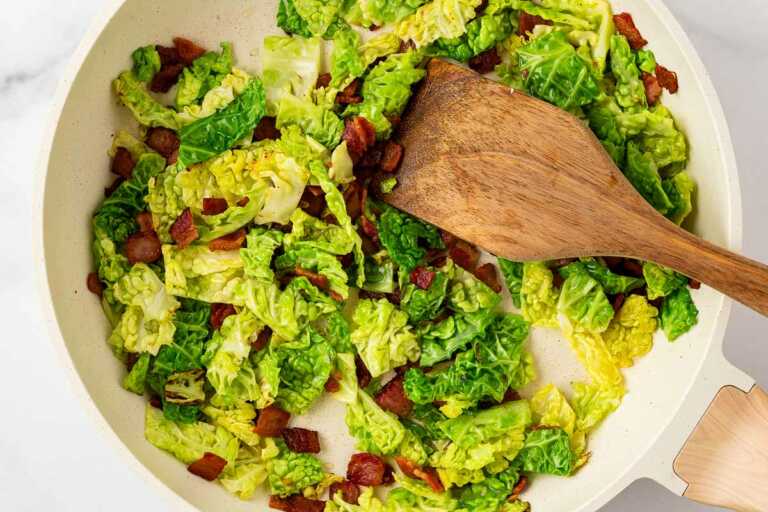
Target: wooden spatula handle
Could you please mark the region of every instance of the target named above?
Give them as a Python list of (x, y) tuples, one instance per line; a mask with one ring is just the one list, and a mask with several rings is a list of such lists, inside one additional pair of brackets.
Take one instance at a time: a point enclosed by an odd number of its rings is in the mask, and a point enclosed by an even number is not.
[(739, 255), (714, 245), (678, 227), (665, 219), (660, 219), (656, 227), (645, 224), (646, 232), (638, 232), (638, 237), (645, 240), (629, 242), (637, 256), (673, 268), (686, 275), (710, 286), (764, 315), (768, 316), (768, 266)]
[(720, 391), (674, 462), (675, 472), (689, 485), (683, 495), (699, 502), (745, 512), (765, 512), (768, 508), (768, 394), (756, 385), (749, 394), (729, 385)]

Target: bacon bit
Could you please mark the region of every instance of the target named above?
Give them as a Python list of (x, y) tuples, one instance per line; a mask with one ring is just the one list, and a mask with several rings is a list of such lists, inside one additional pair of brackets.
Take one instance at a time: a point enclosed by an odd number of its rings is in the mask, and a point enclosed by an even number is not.
[(417, 464), (404, 457), (398, 456), (394, 459), (405, 475), (411, 478), (419, 479), (425, 481), (436, 492), (444, 492), (445, 488), (440, 480), (436, 470), (433, 468), (425, 468)]
[(645, 91), (648, 104), (652, 106), (657, 104), (660, 98), (662, 93), (662, 89), (655, 75), (643, 72), (642, 75), (642, 79), (645, 87)]
[(253, 136), (253, 141), (256, 142), (264, 140), (278, 140), (281, 136), (281, 131), (276, 128), (276, 119), (273, 117), (263, 117), (255, 128)]
[(578, 258), (562, 258), (551, 261), (548, 266), (551, 269), (559, 269), (577, 261), (578, 261)]
[(690, 278), (688, 283), (690, 288), (695, 290), (699, 290), (701, 288), (702, 284), (700, 281)]
[(539, 16), (530, 14), (524, 11), (521, 11), (519, 17), (519, 22), (518, 35), (519, 35), (527, 39), (537, 25), (552, 25), (552, 21), (546, 20)]
[(360, 225), (364, 234), (372, 240), (378, 244), (379, 236), (377, 228), (375, 224), (366, 217), (363, 214), (360, 218)]
[(325, 391), (330, 393), (334, 393), (340, 390), (339, 374), (333, 374), (329, 376), (329, 377), (324, 386)]
[(283, 430), (282, 435), (283, 439), (290, 450), (297, 453), (320, 453), (320, 446), (318, 432), (311, 430), (300, 428), (287, 428)]
[(200, 236), (194, 223), (190, 208), (186, 208), (178, 217), (174, 222), (170, 229), (170, 235), (180, 248), (185, 248)]
[(554, 272), (553, 275), (553, 286), (558, 289), (562, 288), (563, 284), (564, 284), (565, 280), (559, 272)]
[(321, 289), (325, 290), (329, 290), (329, 279), (325, 276), (297, 266), (294, 270), (294, 274), (301, 277), (305, 277), (314, 285)]
[(384, 484), (384, 478), (386, 470), (386, 463), (379, 457), (369, 453), (357, 453), (352, 456), (348, 464), (347, 472), (346, 476), (348, 480), (358, 485), (375, 486)]
[(252, 432), (264, 437), (280, 437), (283, 431), (286, 427), (290, 419), (290, 414), (275, 405), (271, 405), (266, 408), (261, 410), (254, 428)]
[(162, 410), (162, 401), (158, 396), (154, 395), (150, 397), (149, 402), (152, 407), (158, 409)]
[(618, 312), (620, 310), (624, 303), (626, 298), (624, 294), (620, 293), (613, 298), (612, 305), (614, 312)]
[(617, 272), (621, 266), (625, 258), (617, 257), (602, 257), (603, 260), (608, 268), (613, 272)]
[(160, 127), (150, 128), (147, 134), (146, 141), (147, 145), (159, 153), (167, 159), (171, 157), (173, 153), (179, 149), (180, 145), (180, 141), (175, 131), (166, 128)]
[(481, 74), (486, 74), (492, 72), (498, 64), (501, 64), (502, 60), (497, 51), (495, 46), (471, 58), (468, 63), (468, 66), (475, 71)]
[(314, 217), (319, 217), (326, 208), (325, 196), (323, 195), (322, 190), (319, 186), (307, 186), (305, 189), (299, 202), (299, 207), (305, 211), (308, 214)]
[(360, 357), (356, 354), (355, 359), (356, 371), (356, 375), (360, 388), (366, 388), (370, 383), (372, 379), (372, 376), (367, 368), (367, 367)]
[(209, 452), (205, 452), (202, 458), (190, 464), (187, 468), (189, 472), (209, 481), (214, 481), (221, 473), (227, 464), (226, 460), (215, 454)]
[(112, 161), (111, 172), (125, 179), (130, 179), (132, 175), (132, 172), (135, 166), (135, 162), (130, 152), (126, 149), (122, 147), (118, 147), (115, 156)]
[(521, 476), (514, 488), (512, 490), (512, 494), (509, 496), (508, 501), (513, 502), (517, 500), (527, 486), (527, 477)]
[(272, 330), (266, 325), (259, 333), (256, 339), (251, 344), (251, 350), (257, 352), (265, 348), (268, 344), (271, 338), (272, 334)]
[(182, 62), (187, 65), (191, 65), (195, 60), (205, 54), (206, 50), (188, 39), (180, 37), (173, 38), (174, 45)]
[(496, 267), (492, 263), (487, 263), (482, 265), (476, 269), (474, 274), (478, 279), (484, 283), (496, 293), (501, 293), (502, 289), (501, 281), (500, 281)]
[(360, 84), (360, 80), (356, 78), (338, 94), (335, 100), (336, 104), (344, 105), (361, 103), (363, 98), (358, 95)]
[(125, 183), (125, 178), (118, 176), (112, 183), (112, 184), (105, 188), (104, 193), (106, 197), (110, 197), (119, 187), (124, 181)]
[(182, 63), (163, 66), (160, 71), (155, 74), (150, 84), (150, 91), (158, 93), (167, 93), (178, 81), (180, 75), (185, 67)]
[(94, 272), (88, 274), (87, 279), (87, 287), (89, 291), (101, 298), (103, 293), (103, 285), (99, 278), (98, 274)]
[(297, 494), (284, 498), (274, 495), (270, 496), (269, 503), (269, 507), (278, 510), (286, 512), (323, 512), (325, 508), (325, 502), (323, 501), (309, 499)]
[(208, 216), (221, 214), (228, 209), (228, 204), (225, 198), (213, 198), (207, 197), (203, 198), (202, 215)]
[(385, 464), (385, 471), (384, 473), (382, 485), (390, 485), (394, 483), (395, 482), (394, 475), (394, 471), (392, 467), (388, 464)]
[(249, 197), (244, 197), (235, 204), (240, 207), (244, 207), (248, 204), (250, 200)]
[(162, 244), (155, 232), (139, 232), (132, 235), (127, 239), (124, 245), (124, 252), (130, 264), (143, 263), (151, 263), (156, 261), (162, 257)]
[(677, 93), (679, 88), (678, 75), (674, 72), (669, 70), (663, 66), (657, 64), (656, 69), (656, 76), (658, 80), (660, 86), (668, 91), (673, 94)]
[(407, 396), (404, 389), (404, 375), (400, 374), (391, 380), (376, 394), (374, 398), (377, 404), (384, 409), (392, 412), (401, 417), (407, 417), (411, 412), (413, 407), (413, 403)]
[(457, 240), (449, 250), (449, 255), (454, 262), (461, 267), (469, 272), (473, 272), (477, 265), (480, 255), (478, 249), (474, 246), (463, 240)]
[(333, 76), (329, 73), (324, 73), (319, 75), (315, 85), (315, 89), (326, 88), (329, 86)]
[(479, 6), (475, 9), (476, 16), (479, 16), (484, 13), (484, 12), (487, 8), (489, 4), (489, 0), (481, 0), (481, 2)]
[(359, 502), (359, 497), (361, 493), (359, 486), (352, 482), (345, 480), (345, 481), (333, 483), (329, 489), (329, 495), (330, 499), (334, 498), (335, 494), (340, 492), (344, 501), (350, 504), (357, 505)]
[(428, 269), (420, 266), (415, 268), (410, 274), (410, 282), (414, 284), (418, 287), (423, 290), (429, 289), (436, 276), (435, 272)]
[(343, 133), (343, 140), (347, 142), (348, 150), (353, 162), (358, 162), (368, 148), (375, 144), (376, 140), (376, 134), (375, 127), (365, 118), (361, 116), (356, 116), (345, 121), (345, 129)]
[(382, 160), (384, 148), (384, 143), (378, 142), (367, 150), (360, 160), (357, 162), (357, 166), (361, 168), (374, 168), (378, 167)]
[(161, 66), (166, 66), (171, 65), (178, 64), (182, 63), (178, 50), (174, 47), (167, 47), (159, 45), (156, 45), (155, 48), (158, 53), (160, 57), (161, 62)]
[(339, 302), (343, 302), (344, 298), (339, 294), (336, 292), (332, 290), (328, 290), (329, 295), (334, 301)]
[(638, 50), (644, 47), (648, 42), (641, 34), (637, 28), (630, 13), (621, 13), (614, 16), (614, 21), (617, 31), (622, 35), (626, 37), (630, 45), (633, 50)]
[(505, 392), (505, 394), (501, 403), (506, 403), (515, 401), (519, 401), (521, 398), (520, 394), (515, 390), (510, 388)]
[(362, 213), (361, 203), (362, 187), (358, 181), (354, 181), (346, 189), (343, 194), (345, 201), (347, 212), (350, 217), (354, 222)]
[(233, 305), (220, 303), (211, 303), (210, 307), (211, 311), (210, 318), (210, 324), (213, 329), (216, 330), (220, 329), (225, 319), (229, 316), (236, 314), (236, 311)]
[(246, 241), (246, 232), (244, 227), (227, 235), (220, 237), (209, 242), (208, 246), (211, 251), (230, 251), (240, 249)]
[(380, 165), (380, 169), (385, 172), (390, 173), (396, 172), (402, 160), (404, 153), (404, 149), (402, 145), (392, 141), (388, 141), (385, 145)]
[(155, 232), (153, 224), (152, 213), (145, 211), (137, 214), (135, 219), (139, 227), (139, 231), (142, 233), (148, 233)]
[(459, 238), (452, 234), (446, 231), (441, 230), (440, 232), (441, 238), (445, 246), (449, 248), (456, 244)]
[(626, 273), (633, 277), (643, 277), (643, 266), (635, 260), (624, 259), (622, 265), (623, 268)]

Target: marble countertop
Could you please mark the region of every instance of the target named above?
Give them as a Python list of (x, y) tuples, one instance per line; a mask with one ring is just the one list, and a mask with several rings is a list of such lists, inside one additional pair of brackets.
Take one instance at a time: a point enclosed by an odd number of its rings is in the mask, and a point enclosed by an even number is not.
[[(4, 49), (0, 66), (0, 172), (5, 191), (0, 226), (5, 250), (0, 267), (0, 293), (5, 329), (0, 348), (0, 485), (0, 509), (11, 511), (120, 511), (157, 510), (162, 501), (137, 473), (116, 463), (115, 454), (78, 403), (38, 318), (35, 276), (28, 263), (32, 261), (30, 228), (34, 177), (40, 137), (58, 78), (102, 0), (55, 1), (51, 0), (7, 2), (0, 25), (0, 48)], [(766, 234), (768, 175), (765, 164), (768, 116), (768, 4), (763, 0), (742, 0), (737, 3), (718, 0), (667, 0), (669, 6), (687, 31), (712, 76), (730, 124), (740, 170), (745, 220), (744, 249), (745, 255), (768, 262), (768, 238)], [(730, 360), (768, 388), (768, 345), (763, 338), (768, 322), (742, 306), (736, 306), (727, 334), (725, 353)], [(714, 510), (674, 496), (651, 481), (637, 481), (604, 508), (605, 512), (661, 510), (678, 512)]]

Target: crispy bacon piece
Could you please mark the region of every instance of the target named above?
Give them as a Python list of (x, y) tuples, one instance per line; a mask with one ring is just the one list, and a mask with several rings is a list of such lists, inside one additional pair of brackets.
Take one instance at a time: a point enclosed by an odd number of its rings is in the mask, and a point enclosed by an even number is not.
[(661, 65), (657, 64), (655, 73), (660, 86), (673, 94), (678, 93), (679, 85), (677, 74)]
[(278, 510), (286, 512), (323, 512), (325, 508), (325, 502), (320, 500), (314, 500), (306, 498), (301, 495), (293, 495), (286, 498), (282, 498), (273, 494), (269, 500), (269, 507)]
[(318, 432), (311, 430), (300, 428), (287, 428), (282, 431), (282, 436), (287, 446), (291, 451), (299, 453), (320, 453), (320, 446)]
[(251, 344), (251, 349), (254, 351), (259, 351), (265, 348), (268, 344), (271, 338), (272, 334), (272, 330), (266, 325), (259, 333), (256, 339)]
[(233, 305), (221, 303), (211, 303), (210, 325), (215, 330), (220, 329), (225, 319), (229, 316), (236, 314), (236, 311)]
[(324, 386), (325, 391), (332, 393), (339, 391), (340, 387), (340, 374), (335, 373), (330, 375)]
[(321, 289), (325, 290), (329, 290), (329, 281), (327, 277), (322, 275), (297, 266), (294, 270), (295, 275), (302, 277), (306, 277), (311, 283)]
[(178, 81), (180, 75), (184, 69), (184, 65), (180, 63), (176, 64), (171, 64), (163, 66), (160, 71), (155, 74), (150, 84), (150, 91), (158, 93), (167, 93)]
[(355, 359), (356, 371), (356, 375), (360, 388), (365, 388), (371, 383), (372, 377), (367, 367), (360, 357), (356, 354)]
[(622, 35), (626, 37), (632, 49), (638, 50), (644, 47), (648, 42), (641, 34), (637, 28), (630, 13), (621, 13), (614, 16), (614, 21), (617, 31)]
[(492, 263), (487, 263), (480, 266), (475, 270), (475, 276), (481, 281), (487, 285), (496, 293), (501, 293), (502, 289), (501, 281), (500, 281), (496, 267)]
[(623, 259), (622, 263), (622, 267), (624, 271), (629, 275), (633, 277), (643, 277), (643, 267), (640, 263), (635, 260), (627, 259)]
[(413, 407), (413, 403), (407, 396), (404, 389), (404, 374), (399, 374), (385, 385), (374, 397), (377, 404), (384, 409), (392, 412), (401, 417), (407, 417), (411, 412)]
[(378, 142), (369, 148), (356, 164), (356, 168), (370, 169), (377, 168), (380, 164), (383, 156), (383, 152), (385, 143)]
[(306, 186), (299, 203), (299, 207), (305, 211), (308, 214), (314, 217), (319, 217), (325, 209), (326, 205), (325, 197), (320, 186)]
[(357, 453), (352, 456), (348, 464), (347, 472), (346, 476), (348, 480), (358, 485), (375, 486), (382, 485), (385, 480), (386, 464), (383, 459), (375, 455), (368, 453)]
[(315, 85), (316, 89), (322, 88), (326, 88), (329, 86), (333, 76), (329, 73), (324, 73), (319, 75)]
[(136, 217), (136, 221), (139, 226), (139, 231), (142, 233), (147, 233), (154, 232), (154, 229), (152, 215), (150, 212), (145, 211), (137, 214)]
[(414, 269), (410, 274), (410, 281), (414, 284), (421, 289), (425, 290), (429, 289), (436, 276), (436, 273), (424, 267), (419, 266)]
[(329, 495), (330, 499), (334, 498), (335, 494), (340, 492), (344, 501), (351, 504), (357, 505), (359, 501), (359, 497), (361, 493), (359, 486), (352, 482), (345, 480), (345, 481), (333, 483), (329, 489)]
[(290, 419), (290, 414), (275, 405), (271, 405), (260, 411), (256, 424), (253, 430), (255, 433), (264, 437), (280, 437), (283, 431), (286, 427)]
[(89, 291), (93, 293), (99, 297), (102, 297), (103, 291), (103, 285), (99, 278), (98, 274), (94, 272), (88, 274), (87, 279), (87, 287)]
[(695, 290), (699, 290), (701, 288), (702, 284), (700, 281), (690, 278), (688, 283), (690, 288)]
[(170, 229), (170, 235), (180, 248), (185, 248), (200, 236), (194, 223), (190, 208), (186, 208), (178, 217), (174, 222)]
[(343, 133), (343, 140), (347, 142), (348, 150), (353, 162), (357, 162), (364, 155), (368, 148), (374, 145), (376, 141), (376, 133), (375, 128), (368, 120), (361, 116), (349, 118), (345, 121), (345, 129)]
[(351, 83), (342, 90), (336, 97), (335, 102), (342, 105), (355, 104), (362, 102), (362, 97), (359, 96), (360, 79), (354, 79)]
[(505, 392), (505, 394), (502, 400), (502, 403), (512, 402), (513, 401), (517, 401), (521, 399), (521, 398), (520, 394), (515, 390), (510, 388)]
[(404, 149), (402, 145), (392, 141), (388, 141), (384, 147), (383, 153), (380, 164), (380, 169), (385, 172), (392, 173), (396, 171), (400, 165), (404, 154)]
[(147, 134), (146, 140), (146, 144), (166, 158), (168, 159), (180, 148), (180, 141), (177, 135), (174, 131), (167, 128), (160, 127), (150, 128)]
[(346, 189), (343, 194), (345, 201), (347, 212), (350, 217), (353, 221), (359, 217), (362, 213), (361, 202), (363, 188), (358, 181), (353, 181)]
[(404, 457), (399, 456), (394, 458), (403, 473), (411, 478), (419, 479), (425, 482), (436, 492), (444, 492), (445, 489), (435, 469), (433, 468), (426, 468), (418, 465)]
[(440, 232), (441, 238), (445, 246), (449, 248), (455, 245), (458, 240), (461, 240), (451, 233), (446, 231), (441, 230)]
[(552, 25), (552, 22), (539, 16), (530, 14), (524, 11), (520, 11), (518, 34), (524, 38), (528, 38), (529, 34), (531, 34), (537, 25)]
[(626, 298), (624, 294), (620, 293), (616, 295), (615, 295), (612, 302), (612, 306), (615, 312), (617, 312), (620, 310), (624, 303)]
[(642, 75), (642, 79), (644, 84), (647, 101), (649, 105), (653, 106), (658, 102), (660, 98), (662, 93), (662, 89), (655, 75), (643, 72)]
[(276, 128), (276, 119), (273, 117), (263, 117), (255, 128), (253, 136), (253, 141), (256, 142), (264, 140), (275, 140), (281, 138), (281, 131)]
[(183, 64), (190, 65), (198, 58), (205, 54), (206, 50), (195, 43), (185, 38), (180, 37), (176, 37), (173, 39), (174, 45)]
[(499, 63), (500, 65), (502, 61), (495, 46), (471, 58), (468, 63), (468, 66), (475, 71), (481, 74), (486, 74), (492, 72)]
[(135, 166), (135, 162), (130, 152), (126, 149), (120, 146), (117, 150), (112, 162), (111, 172), (125, 179), (130, 179)]
[(250, 201), (250, 198), (246, 196), (237, 202), (237, 206), (241, 207), (245, 207)]
[(208, 246), (211, 251), (230, 251), (240, 249), (246, 241), (246, 232), (244, 228), (240, 229), (227, 235), (220, 237), (209, 242)]
[(159, 45), (154, 46), (160, 57), (161, 62), (161, 66), (166, 66), (171, 65), (178, 64), (182, 63), (177, 47), (167, 47)]
[(371, 221), (363, 214), (360, 218), (360, 226), (364, 234), (373, 241), (378, 243), (379, 239), (378, 231), (376, 225)]
[(527, 477), (521, 476), (514, 488), (513, 487), (512, 492), (507, 501), (513, 502), (517, 500), (527, 486)]
[(453, 245), (449, 247), (449, 255), (454, 262), (461, 267), (470, 272), (474, 271), (477, 265), (480, 255), (480, 254), (477, 248), (468, 242), (459, 239), (455, 241)]
[(140, 263), (151, 263), (156, 261), (162, 257), (162, 244), (155, 231), (149, 232), (138, 232), (130, 236), (126, 241), (124, 245), (124, 252), (130, 264)]
[(228, 209), (228, 204), (225, 198), (213, 198), (207, 197), (203, 199), (202, 215), (208, 216), (215, 215), (222, 213)]
[(187, 468), (189, 472), (209, 481), (213, 481), (216, 480), (227, 464), (226, 460), (215, 454), (209, 452), (205, 452), (202, 458), (190, 464)]

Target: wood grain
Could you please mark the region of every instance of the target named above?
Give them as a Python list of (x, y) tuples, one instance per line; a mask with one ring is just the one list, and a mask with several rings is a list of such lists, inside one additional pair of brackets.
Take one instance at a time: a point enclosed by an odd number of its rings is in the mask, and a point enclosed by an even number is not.
[(768, 316), (768, 267), (717, 247), (684, 231), (654, 210), (625, 178), (588, 127), (579, 119), (558, 108), (487, 79), (463, 67), (434, 58), (428, 65), (427, 75), (402, 122), (398, 139), (407, 148), (398, 176), (400, 184), (385, 200), (393, 205), (472, 242), (494, 254), (519, 261), (602, 255), (631, 257), (663, 264), (717, 289)]
[(721, 390), (684, 446), (674, 463), (675, 472), (689, 485), (683, 496), (703, 503), (746, 512), (768, 512), (768, 394), (756, 385), (748, 394), (729, 386)]

